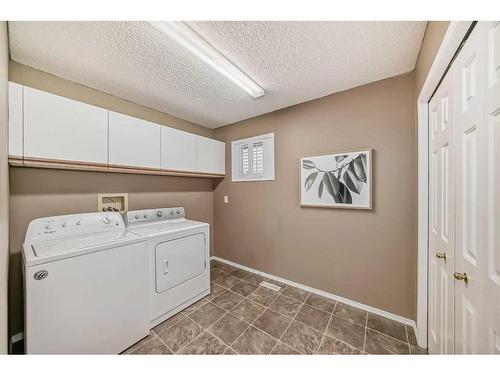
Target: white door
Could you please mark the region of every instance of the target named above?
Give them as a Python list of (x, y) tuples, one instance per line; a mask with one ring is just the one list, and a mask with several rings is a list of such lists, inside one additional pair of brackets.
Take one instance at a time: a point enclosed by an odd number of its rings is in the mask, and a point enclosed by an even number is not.
[(456, 113), (456, 221), (455, 274), (455, 353), (464, 354), (487, 353), (485, 323), (486, 310), (493, 308), (490, 301), (485, 300), (485, 277), (487, 270), (488, 194), (488, 128), (483, 115), (484, 86), (487, 82), (484, 58), (483, 27), (477, 24), (454, 63), (456, 95), (455, 99)]
[(225, 174), (225, 143), (220, 141), (200, 136), (197, 136), (196, 161), (196, 167), (197, 171), (202, 173)]
[(97, 107), (27, 87), (24, 88), (24, 158), (30, 158), (47, 159), (105, 164), (108, 162), (108, 111)]
[(486, 172), (488, 177), (487, 184), (487, 243), (485, 249), (486, 253), (487, 265), (485, 272), (486, 300), (491, 306), (484, 314), (486, 344), (487, 348), (486, 352), (500, 354), (500, 22), (480, 22), (485, 57), (484, 66), (486, 76), (483, 103), (483, 114), (488, 141), (487, 152), (488, 163)]
[(454, 298), (453, 293), (454, 281), (453, 277), (454, 267), (454, 149), (453, 131), (454, 127), (453, 96), (453, 74), (447, 74), (429, 104), (430, 146), (430, 196), (429, 271), (429, 351), (434, 354), (439, 353), (444, 354), (453, 353), (454, 337)]
[(109, 112), (109, 162), (110, 166), (120, 166), (159, 169), (160, 169), (161, 149), (161, 126), (157, 124), (114, 112)]
[(163, 126), (161, 128), (161, 168), (167, 170), (195, 172), (196, 170), (196, 135), (175, 129)]

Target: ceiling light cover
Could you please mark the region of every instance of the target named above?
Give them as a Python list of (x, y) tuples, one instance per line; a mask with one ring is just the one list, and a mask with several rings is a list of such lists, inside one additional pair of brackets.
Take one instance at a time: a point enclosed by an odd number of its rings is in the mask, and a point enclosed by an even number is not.
[(258, 98), (264, 95), (264, 90), (248, 76), (232, 63), (223, 55), (198, 34), (182, 21), (151, 21), (150, 24), (182, 46), (230, 80), (245, 91), (254, 98)]

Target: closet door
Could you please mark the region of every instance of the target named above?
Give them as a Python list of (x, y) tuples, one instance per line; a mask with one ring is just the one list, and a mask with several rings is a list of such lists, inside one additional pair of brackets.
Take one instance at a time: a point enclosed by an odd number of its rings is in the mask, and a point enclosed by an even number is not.
[(488, 160), (487, 169), (488, 178), (487, 183), (487, 239), (486, 251), (487, 267), (485, 271), (486, 299), (490, 305), (484, 315), (487, 342), (486, 344), (488, 353), (500, 354), (500, 22), (481, 22), (482, 37), (485, 55), (484, 64), (487, 76), (484, 93), (483, 108), (483, 113), (488, 140), (487, 153)]
[(429, 352), (435, 354), (452, 354), (454, 349), (454, 298), (453, 293), (454, 281), (453, 276), (454, 266), (454, 149), (453, 75), (451, 71), (444, 79), (429, 104), (430, 142), (430, 224), (429, 239), (430, 243), (429, 254)]
[(487, 271), (487, 207), (488, 177), (487, 173), (488, 159), (487, 147), (488, 143), (488, 128), (482, 115), (483, 87), (486, 82), (483, 50), (481, 40), (482, 29), (478, 24), (472, 32), (454, 63), (456, 96), (455, 101), (456, 141), (456, 217), (455, 282), (455, 354), (471, 354), (488, 352), (485, 345), (487, 338), (483, 329), (485, 313), (491, 307), (490, 302), (485, 300), (484, 277)]

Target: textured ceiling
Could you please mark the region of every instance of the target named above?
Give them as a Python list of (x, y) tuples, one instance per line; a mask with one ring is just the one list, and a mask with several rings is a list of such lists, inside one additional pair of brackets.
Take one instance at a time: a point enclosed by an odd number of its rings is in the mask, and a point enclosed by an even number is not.
[(385, 78), (413, 71), (426, 25), (426, 22), (187, 22), (190, 26), (267, 91), (262, 98), (253, 99), (239, 88), (146, 22), (9, 22), (9, 37), (11, 59), (20, 63), (208, 127), (214, 128)]

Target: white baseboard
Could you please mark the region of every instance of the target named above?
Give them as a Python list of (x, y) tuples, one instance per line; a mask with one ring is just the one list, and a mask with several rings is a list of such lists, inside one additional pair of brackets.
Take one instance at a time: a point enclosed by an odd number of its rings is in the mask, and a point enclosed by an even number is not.
[(412, 327), (417, 335), (415, 321), (374, 307), (367, 305), (336, 295), (298, 283), (263, 272), (216, 256), (211, 256), (211, 259), (237, 267), (247, 271), (252, 272), (267, 278), (278, 281), (291, 286), (334, 300), (371, 313), (379, 315), (384, 317)]

